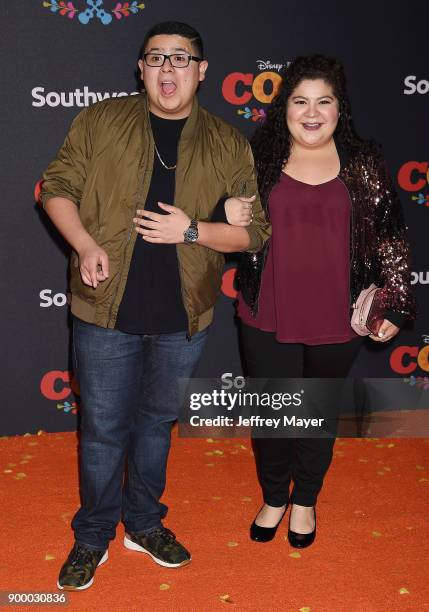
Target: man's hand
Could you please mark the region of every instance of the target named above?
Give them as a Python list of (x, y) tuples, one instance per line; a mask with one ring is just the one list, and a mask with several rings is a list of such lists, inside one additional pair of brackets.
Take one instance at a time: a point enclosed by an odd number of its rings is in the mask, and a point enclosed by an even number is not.
[(81, 277), (84, 284), (91, 286), (95, 289), (98, 285), (98, 283), (107, 279), (109, 275), (109, 263), (107, 254), (102, 248), (98, 246), (96, 242), (91, 239), (78, 251), (79, 259), (79, 264)]
[(185, 212), (174, 206), (158, 202), (158, 206), (170, 214), (161, 214), (144, 210), (137, 210), (138, 217), (132, 219), (136, 225), (135, 229), (140, 234), (145, 241), (153, 243), (176, 244), (184, 242), (184, 232), (188, 229), (191, 220)]
[(239, 197), (232, 197), (227, 199), (224, 204), (226, 217), (230, 225), (236, 226), (245, 227), (251, 224), (253, 218), (252, 205), (256, 197), (255, 195), (249, 198)]
[(388, 320), (384, 318), (382, 325), (381, 325), (377, 335), (372, 334), (369, 336), (373, 341), (378, 342), (386, 342), (392, 339), (401, 329), (395, 325)]

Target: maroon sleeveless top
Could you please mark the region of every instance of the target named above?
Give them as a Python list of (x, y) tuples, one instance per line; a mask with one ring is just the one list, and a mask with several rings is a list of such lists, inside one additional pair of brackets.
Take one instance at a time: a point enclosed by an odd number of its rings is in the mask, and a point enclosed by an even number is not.
[(296, 180), (282, 172), (280, 179), (271, 192), (268, 205), (272, 226), (272, 232), (266, 264), (262, 274), (258, 315), (253, 319), (249, 308), (239, 293), (237, 314), (245, 324), (270, 332), (275, 332), (277, 341), (287, 343), (301, 343), (312, 345), (347, 342), (356, 336), (350, 325), (349, 302), (349, 268), (350, 198), (346, 187), (338, 177), (322, 184), (312, 185)]

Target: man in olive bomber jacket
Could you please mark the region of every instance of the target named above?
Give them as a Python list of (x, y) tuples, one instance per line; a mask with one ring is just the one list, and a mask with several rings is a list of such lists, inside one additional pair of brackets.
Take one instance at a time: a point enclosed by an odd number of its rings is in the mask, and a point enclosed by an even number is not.
[[(180, 403), (178, 379), (191, 377), (203, 349), (220, 286), (223, 267), (223, 252), (258, 251), (271, 233), (260, 204), (250, 146), (238, 131), (200, 107), (195, 96), (200, 82), (204, 80), (208, 64), (204, 59), (201, 37), (192, 27), (178, 22), (166, 22), (153, 27), (146, 36), (139, 65), (146, 93), (97, 103), (81, 112), (73, 122), (64, 144), (44, 174), (41, 198), (47, 214), (72, 247), (71, 282), (73, 325), (73, 357), (81, 391), (80, 474), (81, 505), (72, 522), (76, 542), (60, 571), (58, 588), (79, 591), (92, 585), (96, 568), (107, 560), (109, 541), (115, 537), (116, 525), (122, 516), (126, 532), (124, 544), (130, 550), (145, 553), (163, 567), (178, 567), (190, 562), (190, 553), (162, 523), (168, 508), (160, 501), (165, 485), (171, 428), (178, 415)], [(248, 227), (210, 222), (219, 199), (238, 196), (253, 216)]]

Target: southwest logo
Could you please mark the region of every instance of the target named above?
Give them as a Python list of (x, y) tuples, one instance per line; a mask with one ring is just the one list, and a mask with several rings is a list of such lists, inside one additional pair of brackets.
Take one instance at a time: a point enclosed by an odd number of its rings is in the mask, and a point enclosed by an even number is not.
[(97, 19), (104, 25), (110, 25), (115, 17), (116, 22), (122, 19), (139, 13), (145, 8), (145, 4), (141, 3), (136, 0), (129, 2), (118, 2), (110, 11), (105, 9), (104, 4), (104, 0), (86, 0), (86, 7), (84, 10), (76, 8), (73, 1), (59, 0), (45, 0), (42, 4), (44, 8), (48, 8), (51, 12), (72, 20), (77, 16), (77, 20), (80, 24), (85, 25), (89, 24), (92, 20)]

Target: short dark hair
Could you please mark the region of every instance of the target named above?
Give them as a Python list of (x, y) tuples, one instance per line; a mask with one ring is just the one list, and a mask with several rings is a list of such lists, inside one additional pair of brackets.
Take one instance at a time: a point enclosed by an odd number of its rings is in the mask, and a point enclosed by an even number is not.
[(141, 56), (143, 56), (149, 39), (158, 35), (178, 35), (190, 40), (197, 54), (200, 58), (204, 58), (204, 51), (202, 39), (199, 33), (191, 26), (185, 23), (174, 21), (167, 21), (165, 22), (159, 23), (150, 28), (146, 34), (144, 39), (141, 51)]

